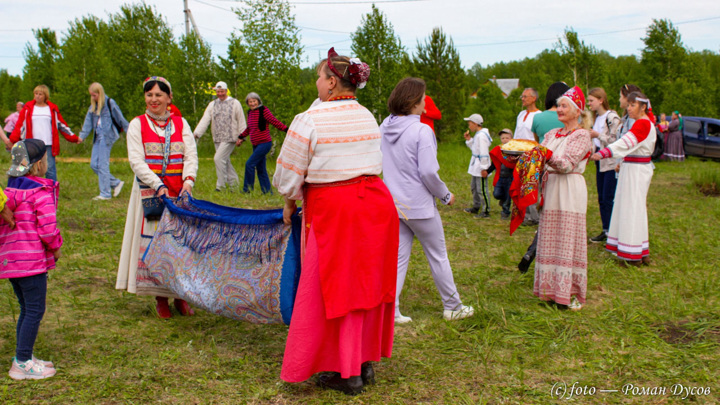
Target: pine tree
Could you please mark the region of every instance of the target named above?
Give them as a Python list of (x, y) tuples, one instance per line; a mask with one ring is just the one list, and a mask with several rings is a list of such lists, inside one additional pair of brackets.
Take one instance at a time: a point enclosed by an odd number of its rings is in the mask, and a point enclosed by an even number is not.
[(417, 51), (413, 58), (413, 74), (425, 80), (427, 85), (426, 93), (431, 96), (442, 113), (443, 118), (435, 123), (435, 131), (439, 140), (460, 139), (464, 125), (463, 116), (467, 102), (468, 94), (465, 85), (465, 72), (462, 67), (458, 53), (454, 46), (452, 39), (447, 37), (441, 28), (434, 28), (429, 38), (422, 44), (418, 42)]
[(405, 49), (394, 32), (393, 25), (388, 22), (384, 14), (373, 4), (371, 12), (363, 16), (361, 25), (351, 36), (353, 42), (351, 48), (354, 55), (370, 66), (371, 74), (368, 82), (365, 88), (357, 92), (359, 102), (371, 111), (379, 122), (388, 115), (387, 100), (394, 87), (405, 74), (402, 62), (403, 58), (406, 54)]

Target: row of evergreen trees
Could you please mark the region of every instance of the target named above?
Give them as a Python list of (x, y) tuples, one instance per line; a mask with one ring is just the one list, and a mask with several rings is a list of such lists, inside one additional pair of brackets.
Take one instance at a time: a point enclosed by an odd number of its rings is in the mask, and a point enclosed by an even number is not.
[[(247, 6), (235, 11), (243, 27), (231, 34), (227, 57), (214, 60), (209, 45), (193, 34), (175, 38), (166, 19), (153, 8), (143, 3), (125, 5), (105, 19), (90, 15), (72, 21), (66, 35), (59, 42), (55, 32), (44, 28), (35, 30), (36, 44), (28, 44), (25, 54), (26, 64), (21, 78), (0, 70), (0, 117), (10, 114), (17, 100), (29, 100), (36, 85), (42, 83), (50, 87), (52, 101), (58, 104), (70, 125), (79, 129), (89, 104), (88, 85), (95, 81), (102, 83), (108, 94), (116, 100), (128, 117), (140, 114), (144, 108), (141, 86), (147, 75), (163, 75), (173, 84), (174, 101), (192, 125), (196, 124), (213, 95), (210, 88), (218, 79), (228, 82), (233, 95), (240, 99), (254, 90), (282, 121), (290, 123), (294, 115), (306, 109), (316, 97), (314, 67), (300, 69), (302, 49), (295, 19), (287, 0), (241, 0)], [(583, 88), (602, 87), (606, 89), (612, 106), (616, 106), (619, 88), (626, 83), (638, 84), (651, 98), (655, 112), (679, 110), (685, 115), (720, 116), (720, 54), (709, 51), (698, 52), (686, 49), (676, 28), (668, 20), (655, 20), (647, 29), (641, 56), (613, 56), (581, 41), (572, 29), (567, 30), (554, 47), (520, 61), (496, 63), (485, 67), (479, 63), (465, 70), (452, 39), (436, 27), (424, 41), (419, 41), (413, 54), (400, 41), (387, 17), (374, 6), (351, 36), (353, 53), (371, 66), (372, 73), (367, 88), (358, 91), (359, 101), (373, 112), (380, 122), (387, 114), (386, 100), (396, 83), (407, 75), (422, 77), (427, 83), (427, 90), (443, 113), (443, 119), (435, 125), (440, 140), (460, 140), (465, 127), (463, 117), (475, 112), (482, 114), (492, 133), (504, 127), (514, 128), (515, 117), (521, 108), (519, 97), (523, 87), (534, 87), (541, 93), (537, 105), (542, 108), (545, 91), (550, 84), (560, 80)], [(520, 86), (506, 98), (489, 79), (493, 78), (520, 78)]]

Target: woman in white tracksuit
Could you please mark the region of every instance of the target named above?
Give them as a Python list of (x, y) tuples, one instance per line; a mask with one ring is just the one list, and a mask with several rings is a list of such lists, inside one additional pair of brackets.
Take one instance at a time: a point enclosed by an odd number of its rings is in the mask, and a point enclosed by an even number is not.
[(395, 307), (395, 324), (409, 323), (412, 318), (401, 315), (399, 307), (399, 299), (406, 276), (414, 237), (418, 237), (429, 263), (433, 278), (443, 301), (443, 317), (448, 320), (465, 318), (473, 315), (474, 308), (462, 304), (454, 280), (446, 249), (442, 222), (435, 204), (435, 198), (448, 205), (454, 204), (455, 198), (438, 175), (437, 146), (434, 134), (430, 127), (420, 122), (420, 115), (424, 109), (425, 82), (416, 78), (406, 78), (399, 82), (387, 101), (391, 115), (381, 124), (383, 163), (383, 179), (396, 202), (400, 218), (397, 288)]

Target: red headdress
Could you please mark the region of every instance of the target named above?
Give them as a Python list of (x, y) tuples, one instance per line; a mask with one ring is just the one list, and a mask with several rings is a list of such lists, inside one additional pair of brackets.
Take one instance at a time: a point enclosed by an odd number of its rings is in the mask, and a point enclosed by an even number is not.
[(560, 98), (565, 98), (569, 100), (572, 104), (582, 112), (585, 108), (586, 103), (584, 94), (581, 89), (577, 85), (564, 93)]

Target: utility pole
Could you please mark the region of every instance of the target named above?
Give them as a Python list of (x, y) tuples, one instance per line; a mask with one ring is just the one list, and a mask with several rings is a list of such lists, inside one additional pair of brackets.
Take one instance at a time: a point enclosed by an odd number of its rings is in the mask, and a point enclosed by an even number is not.
[(186, 35), (190, 35), (190, 24), (192, 24), (193, 30), (200, 40), (201, 36), (190, 9), (188, 7), (188, 0), (183, 0), (184, 4), (185, 24), (186, 31)]

